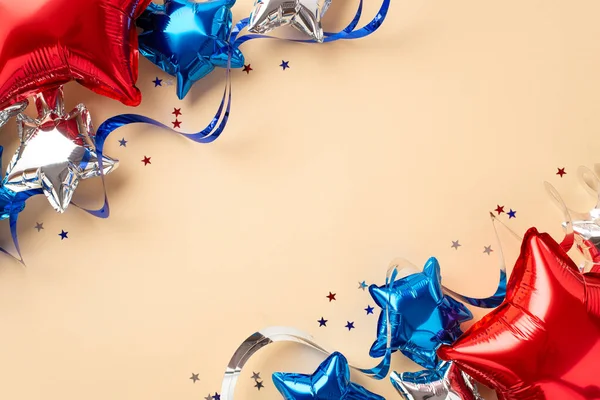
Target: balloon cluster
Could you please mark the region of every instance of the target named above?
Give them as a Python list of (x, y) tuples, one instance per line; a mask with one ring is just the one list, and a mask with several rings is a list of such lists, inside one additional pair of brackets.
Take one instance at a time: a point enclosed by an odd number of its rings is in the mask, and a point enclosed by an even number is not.
[[(496, 391), (500, 399), (563, 400), (600, 400), (600, 379), (595, 368), (600, 357), (600, 240), (600, 179), (588, 169), (580, 168), (580, 175), (599, 201), (589, 213), (578, 213), (567, 208), (554, 188), (546, 184), (547, 189), (564, 213), (565, 238), (559, 243), (546, 233), (541, 233), (535, 228), (529, 229), (521, 240), (521, 251), (508, 281), (502, 260), (500, 279), (496, 293), (489, 298), (477, 299), (460, 295), (442, 285), (439, 262), (434, 258), (429, 258), (421, 272), (405, 262), (393, 262), (383, 286), (371, 285), (368, 290), (381, 311), (377, 325), (376, 339), (370, 350), (371, 357), (384, 357), (376, 368), (362, 369), (351, 366), (343, 355), (323, 349), (308, 335), (290, 328), (268, 328), (252, 335), (240, 346), (230, 361), (223, 380), (222, 391), (225, 400), (232, 400), (236, 381), (245, 363), (263, 346), (276, 342), (297, 342), (329, 355), (312, 375), (292, 373), (273, 373), (273, 383), (286, 400), (324, 399), (329, 400), (379, 400), (383, 398), (350, 381), (350, 367), (376, 379), (384, 379), (390, 371), (391, 354), (398, 351), (425, 369), (418, 372), (390, 373), (390, 381), (403, 398), (409, 400), (482, 400), (475, 382), (479, 381)], [(460, 325), (474, 318), (464, 303), (494, 309), (464, 332)], [(567, 253), (575, 245), (586, 260), (579, 268)]]
[[(173, 131), (161, 123), (143, 115), (123, 114), (109, 118), (94, 132), (88, 110), (81, 104), (69, 113), (64, 110), (62, 85), (74, 81), (99, 94), (117, 100), (128, 106), (139, 106), (142, 96), (135, 84), (138, 77), (138, 58), (140, 53), (164, 71), (177, 78), (177, 96), (183, 99), (194, 84), (218, 67), (226, 69), (226, 81), (223, 97), (215, 115), (203, 130), (188, 134), (177, 132), (199, 143), (209, 143), (217, 139), (226, 126), (231, 108), (231, 94), (230, 69), (243, 67), (245, 59), (239, 47), (249, 40), (272, 37), (264, 35), (280, 26), (290, 25), (310, 38), (293, 42), (320, 43), (362, 38), (375, 32), (385, 19), (391, 0), (382, 0), (381, 8), (373, 20), (361, 27), (357, 27), (363, 11), (361, 0), (355, 17), (345, 29), (336, 33), (324, 32), (320, 21), (333, 0), (257, 0), (250, 16), (233, 25), (231, 9), (236, 0), (165, 0), (160, 6), (148, 0), (38, 0), (18, 3), (0, 0), (0, 14), (4, 18), (0, 31), (0, 128), (11, 118), (16, 118), (20, 144), (0, 186), (0, 219), (10, 219), (13, 240), (20, 257), (16, 231), (17, 216), (24, 208), (26, 200), (33, 195), (44, 194), (56, 212), (63, 212), (68, 207), (79, 180), (107, 174), (116, 168), (118, 162), (103, 154), (103, 145), (109, 134), (119, 127), (134, 123), (147, 123)], [(34, 98), (38, 116), (33, 118), (24, 114), (30, 97)], [(108, 217), (109, 209), (105, 194), (105, 203), (99, 210), (85, 210), (99, 217)], [(239, 36), (245, 28), (251, 33)]]

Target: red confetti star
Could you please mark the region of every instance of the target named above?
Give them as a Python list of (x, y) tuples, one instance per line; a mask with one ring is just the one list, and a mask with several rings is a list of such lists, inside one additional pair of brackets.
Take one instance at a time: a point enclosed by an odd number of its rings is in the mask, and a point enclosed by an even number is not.
[(177, 117), (176, 118), (181, 115), (182, 115), (181, 110), (181, 108), (174, 108), (174, 110), (172, 114), (173, 114)]
[(244, 65), (243, 71), (247, 73), (248, 75), (253, 69), (251, 68), (251, 64), (247, 64), (249, 65)]
[(504, 206), (497, 205), (497, 208), (494, 210), (496, 211), (499, 216), (500, 214), (505, 212), (504, 210)]
[(151, 164), (151, 157), (144, 156), (143, 160), (141, 160), (144, 164), (145, 166), (149, 164)]
[(173, 126), (173, 128), (180, 128), (181, 123), (182, 122), (177, 119), (176, 120), (172, 122)]
[(556, 174), (560, 176), (562, 179), (563, 175), (568, 174), (565, 172), (565, 168), (558, 168), (557, 167), (558, 171)]
[(329, 303), (330, 302), (337, 299), (335, 297), (336, 295), (336, 294), (331, 292), (329, 292), (329, 295), (325, 296), (329, 299)]

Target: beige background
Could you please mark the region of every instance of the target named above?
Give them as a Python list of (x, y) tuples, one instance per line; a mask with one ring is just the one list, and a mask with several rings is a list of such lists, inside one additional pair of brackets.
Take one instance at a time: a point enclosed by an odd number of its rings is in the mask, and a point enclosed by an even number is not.
[[(23, 399), (200, 399), (220, 389), (222, 373), (235, 347), (254, 330), (273, 325), (287, 325), (311, 332), (322, 345), (344, 352), (354, 364), (373, 366), (367, 351), (375, 335), (376, 316), (366, 316), (363, 308), (372, 303), (367, 293), (356, 289), (358, 280), (382, 284), (389, 260), (402, 256), (420, 267), (431, 254), (440, 258), (445, 285), (471, 296), (489, 296), (496, 284), (498, 250), (487, 212), (499, 204), (517, 210), (517, 219), (502, 219), (520, 234), (532, 224), (559, 237), (561, 216), (543, 191), (542, 180), (553, 182), (571, 206), (584, 210), (594, 202), (579, 186), (574, 172), (579, 165), (593, 166), (599, 149), (600, 63), (600, 3), (593, 1), (405, 1), (394, 0), (388, 19), (380, 31), (368, 39), (318, 46), (272, 41), (251, 41), (242, 48), (254, 71), (233, 73), (234, 104), (230, 123), (221, 139), (210, 145), (199, 145), (149, 126), (126, 126), (111, 136), (105, 153), (121, 160), (121, 167), (107, 178), (112, 214), (108, 220), (95, 219), (73, 206), (63, 215), (56, 215), (43, 197), (31, 199), (20, 221), (19, 231), (27, 268), (4, 256), (0, 273), (0, 397)], [(185, 101), (177, 101), (173, 85), (154, 89), (153, 78), (167, 76), (145, 60), (141, 60), (139, 84), (145, 99), (137, 111), (169, 124), (173, 107), (182, 107), (182, 128), (191, 131), (205, 126), (219, 101), (225, 74), (219, 69), (196, 85)], [(312, 372), (322, 357), (298, 347), (273, 345), (256, 356), (242, 375), (235, 399), (280, 399), (269, 378), (272, 371)], [(68, 105), (85, 102), (97, 124), (110, 116), (132, 110), (73, 84), (67, 87)], [(343, 27), (353, 15), (357, 1), (336, 0), (324, 23), (328, 31)], [(91, 205), (100, 204), (98, 179), (81, 186), (75, 197)], [(0, 131), (5, 147), (4, 169), (17, 144), (13, 123)], [(358, 377), (359, 382), (389, 398), (398, 398), (388, 381), (374, 382)], [(513, 262), (520, 243), (500, 229), (509, 264)], [(235, 21), (248, 15), (252, 1), (240, 0), (233, 10)], [(252, 370), (262, 372), (266, 389), (257, 392), (250, 377)], [(416, 366), (397, 355), (396, 370), (417, 370)], [(364, 15), (371, 17), (380, 2), (368, 1)], [(9, 245), (6, 220), (0, 227), (4, 245)], [(555, 175), (557, 166), (568, 168), (563, 180)], [(327, 303), (327, 292), (337, 292), (338, 302)], [(327, 328), (317, 328), (321, 315), (330, 321)], [(481, 252), (490, 243), (496, 251), (489, 257)], [(32, 229), (37, 220), (45, 224), (41, 234)], [(282, 59), (291, 61), (289, 71), (278, 67)], [(449, 245), (458, 238), (463, 246), (456, 252)], [(59, 230), (69, 231), (69, 240), (60, 241)], [(348, 333), (345, 321), (355, 321), (356, 329)], [(150, 155), (153, 164), (143, 167), (142, 157)], [(189, 381), (192, 372), (200, 374), (200, 382)], [(127, 148), (117, 146), (122, 136), (128, 140)]]

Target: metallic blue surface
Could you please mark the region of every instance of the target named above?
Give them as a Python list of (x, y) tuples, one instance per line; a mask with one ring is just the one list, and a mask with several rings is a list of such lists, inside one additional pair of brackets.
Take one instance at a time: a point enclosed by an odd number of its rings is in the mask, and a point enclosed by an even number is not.
[[(418, 364), (429, 369), (436, 368), (440, 362), (436, 354), (437, 348), (442, 344), (452, 344), (462, 333), (460, 324), (473, 318), (472, 314), (463, 304), (444, 294), (442, 290), (439, 262), (434, 258), (430, 258), (425, 265), (423, 272), (412, 274), (381, 287), (370, 285), (369, 290), (376, 304), (383, 309), (378, 320), (378, 336), (370, 350), (370, 356), (375, 357), (385, 356), (389, 348), (393, 351), (399, 350), (406, 356)], [(388, 345), (388, 328), (390, 333), (390, 347)]]
[(350, 367), (345, 357), (340, 352), (335, 352), (330, 355), (317, 369), (314, 374), (310, 375), (277, 372), (273, 374), (272, 378), (276, 387), (286, 400), (309, 400), (313, 399), (326, 400), (385, 400), (384, 398), (367, 390), (363, 387), (350, 381)]
[(235, 0), (214, 0), (198, 3), (186, 0), (165, 0), (164, 5), (151, 4), (136, 22), (143, 31), (139, 36), (139, 45), (140, 53), (167, 73), (177, 77), (177, 94), (180, 99), (184, 98), (194, 83), (213, 71), (215, 67), (229, 68), (241, 68), (244, 64), (244, 57), (239, 49), (233, 47), (229, 41), (232, 25), (232, 15), (230, 8), (235, 4)]

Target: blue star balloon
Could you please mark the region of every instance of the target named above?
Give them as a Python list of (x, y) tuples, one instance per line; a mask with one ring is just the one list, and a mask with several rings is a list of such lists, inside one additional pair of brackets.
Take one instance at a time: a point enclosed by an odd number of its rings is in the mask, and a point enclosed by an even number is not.
[(440, 362), (436, 354), (437, 348), (443, 344), (451, 344), (462, 334), (461, 323), (472, 319), (472, 314), (463, 304), (444, 294), (442, 290), (439, 262), (434, 258), (430, 258), (425, 265), (423, 272), (412, 274), (384, 286), (370, 285), (369, 290), (376, 304), (383, 309), (378, 319), (378, 336), (370, 350), (370, 356), (375, 357), (381, 357), (385, 355), (387, 347), (388, 321), (387, 315), (389, 312), (389, 320), (392, 351), (400, 350), (403, 354), (418, 364), (429, 369), (436, 368)]
[(350, 381), (350, 369), (347, 360), (341, 353), (335, 352), (326, 359), (317, 369), (314, 374), (310, 375), (297, 374), (293, 373), (282, 373), (278, 372), (273, 374), (272, 378), (276, 387), (286, 400), (385, 400), (384, 398), (367, 390), (363, 387)]
[(143, 31), (139, 36), (140, 53), (169, 74), (177, 77), (177, 94), (180, 99), (184, 98), (194, 83), (213, 71), (215, 66), (227, 68), (229, 55), (231, 57), (230, 68), (241, 68), (244, 64), (244, 57), (240, 50), (232, 47), (229, 41), (232, 24), (232, 14), (230, 8), (235, 4), (235, 0), (214, 0), (198, 3), (186, 0), (165, 0), (164, 5), (151, 4), (136, 22)]

